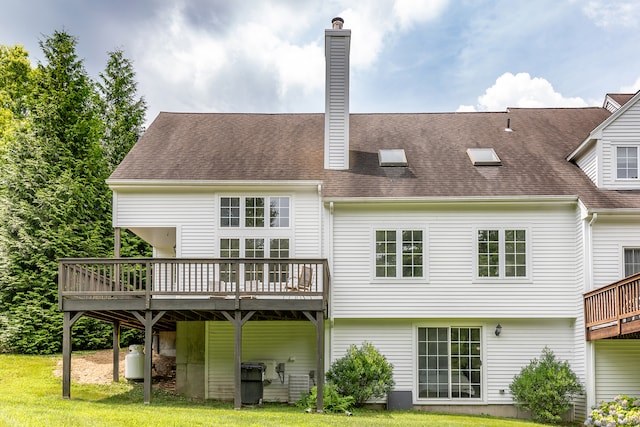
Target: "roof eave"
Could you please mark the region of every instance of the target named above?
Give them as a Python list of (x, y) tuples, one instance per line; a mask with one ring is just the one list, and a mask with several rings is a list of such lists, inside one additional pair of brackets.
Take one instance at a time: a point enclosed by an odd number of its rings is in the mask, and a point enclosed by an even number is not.
[(287, 187), (291, 188), (296, 187), (314, 187), (322, 185), (322, 181), (318, 180), (147, 180), (125, 179), (109, 179), (106, 182), (110, 189), (114, 191), (122, 190), (155, 189), (192, 189), (227, 188), (234, 189), (244, 187), (255, 187), (269, 188), (276, 187), (280, 188)]
[(605, 128), (623, 114), (640, 99), (640, 91), (638, 91), (632, 98), (601, 123), (592, 131), (582, 144), (567, 157), (567, 161), (571, 161), (583, 152), (592, 140), (596, 140), (602, 137), (602, 130)]

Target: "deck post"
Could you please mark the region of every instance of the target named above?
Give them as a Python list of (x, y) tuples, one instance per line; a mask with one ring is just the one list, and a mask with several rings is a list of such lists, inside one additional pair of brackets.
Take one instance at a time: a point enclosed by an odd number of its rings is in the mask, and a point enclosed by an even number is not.
[(70, 399), (71, 369), (72, 338), (72, 328), (74, 324), (85, 312), (77, 312), (63, 311), (63, 340), (62, 344), (63, 350), (63, 368), (62, 391), (62, 397), (65, 399)]
[(235, 335), (234, 366), (234, 409), (241, 409), (242, 405), (241, 380), (241, 370), (242, 348), (242, 327), (255, 313), (255, 311), (250, 311), (242, 317), (242, 310), (234, 310), (234, 316), (232, 316), (226, 311), (222, 311), (222, 313), (228, 321), (229, 321), (234, 325)]
[(239, 410), (242, 406), (241, 381), (241, 369), (242, 347), (242, 320), (241, 318), (242, 314), (240, 310), (236, 310), (235, 313), (234, 325), (235, 333), (235, 344), (234, 357), (235, 361), (234, 366), (234, 408)]
[(146, 310), (145, 313), (144, 323), (145, 331), (145, 344), (144, 377), (144, 404), (151, 404), (152, 379), (152, 341), (153, 327), (152, 310)]
[(119, 348), (120, 343), (119, 339), (120, 335), (120, 322), (117, 320), (113, 322), (113, 382), (119, 382), (119, 354), (120, 346)]
[(323, 413), (323, 396), (324, 374), (324, 359), (323, 361), (324, 353), (324, 311), (317, 311), (316, 314), (316, 335), (317, 359), (316, 375), (317, 381), (317, 407), (316, 409), (318, 413)]
[(121, 228), (119, 227), (115, 227), (114, 230), (114, 258), (120, 258), (121, 244)]

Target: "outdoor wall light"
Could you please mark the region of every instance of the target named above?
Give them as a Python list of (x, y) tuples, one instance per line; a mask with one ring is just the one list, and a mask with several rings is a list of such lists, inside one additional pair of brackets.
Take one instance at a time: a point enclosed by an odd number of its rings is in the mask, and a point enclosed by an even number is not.
[(500, 336), (502, 328), (503, 327), (499, 324), (498, 323), (495, 329), (495, 334), (496, 336)]

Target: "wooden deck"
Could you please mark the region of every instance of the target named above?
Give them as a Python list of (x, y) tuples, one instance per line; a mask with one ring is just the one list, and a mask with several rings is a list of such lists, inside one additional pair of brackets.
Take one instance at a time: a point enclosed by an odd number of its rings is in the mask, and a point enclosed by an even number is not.
[(586, 336), (586, 340), (595, 340), (616, 337), (635, 337), (640, 330), (640, 272), (614, 283), (584, 294), (584, 303)]
[(327, 311), (330, 279), (326, 259), (200, 259), (154, 258), (140, 259), (114, 258), (110, 259), (64, 259), (59, 262), (59, 307), (61, 311), (82, 312), (86, 316), (108, 321), (119, 321), (122, 326), (142, 328), (132, 311), (149, 310), (166, 312), (154, 327), (159, 330), (174, 330), (176, 321), (192, 320), (225, 319), (221, 311), (257, 311), (257, 318), (282, 319), (294, 319), (305, 318), (301, 311)]
[[(225, 320), (232, 323), (235, 331), (234, 407), (241, 408), (241, 383), (242, 327), (248, 320), (309, 320), (316, 327), (316, 372), (324, 372), (324, 321), (328, 313), (330, 277), (327, 259), (232, 259), (133, 258), (90, 259), (60, 259), (58, 276), (59, 296), (59, 308), (63, 313), (63, 398), (70, 398), (70, 382), (72, 330), (73, 325), (82, 315), (114, 324), (114, 381), (118, 381), (119, 327), (124, 326), (145, 330), (144, 403), (151, 403), (152, 338), (155, 331), (175, 331), (177, 321)], [(322, 382), (318, 382), (317, 410), (322, 411)]]

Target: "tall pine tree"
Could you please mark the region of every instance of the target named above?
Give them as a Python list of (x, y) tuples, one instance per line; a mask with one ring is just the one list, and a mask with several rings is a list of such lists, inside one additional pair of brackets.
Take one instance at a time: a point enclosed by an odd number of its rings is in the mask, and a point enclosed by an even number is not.
[[(57, 308), (57, 259), (64, 257), (86, 257), (103, 256), (111, 251), (113, 239), (110, 224), (110, 196), (105, 183), (109, 170), (103, 159), (101, 137), (104, 128), (100, 119), (99, 98), (95, 86), (86, 73), (83, 63), (76, 55), (76, 39), (64, 32), (56, 32), (40, 44), (47, 62), (34, 71), (32, 92), (28, 102), (29, 124), (8, 149), (1, 179), (3, 188), (4, 220), (0, 227), (0, 244), (6, 257), (1, 276), (0, 307), (7, 313), (6, 328), (3, 344), (7, 349), (27, 353), (49, 353), (60, 350), (62, 334), (62, 317)], [(108, 335), (102, 325), (87, 321), (81, 326), (76, 326), (75, 339), (84, 343), (83, 347), (98, 347), (108, 342)]]

